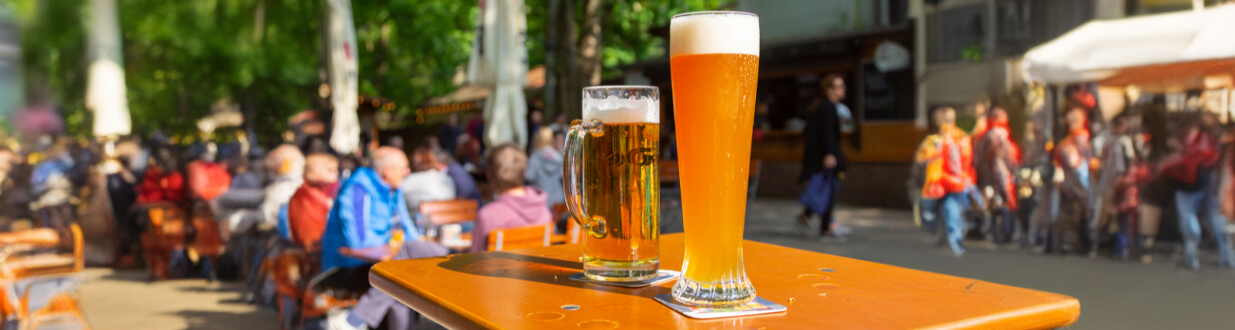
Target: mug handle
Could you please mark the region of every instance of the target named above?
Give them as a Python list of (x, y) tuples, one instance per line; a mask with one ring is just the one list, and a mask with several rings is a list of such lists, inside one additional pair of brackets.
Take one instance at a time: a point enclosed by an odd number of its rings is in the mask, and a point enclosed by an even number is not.
[(584, 175), (587, 164), (583, 154), (584, 139), (604, 136), (603, 123), (599, 120), (593, 120), (586, 123), (576, 119), (571, 125), (567, 135), (564, 168), (564, 186), (567, 208), (574, 220), (593, 237), (598, 239), (607, 237), (606, 222), (602, 216), (597, 215), (587, 216), (586, 211), (586, 198), (582, 198), (584, 193), (581, 185), (586, 184)]

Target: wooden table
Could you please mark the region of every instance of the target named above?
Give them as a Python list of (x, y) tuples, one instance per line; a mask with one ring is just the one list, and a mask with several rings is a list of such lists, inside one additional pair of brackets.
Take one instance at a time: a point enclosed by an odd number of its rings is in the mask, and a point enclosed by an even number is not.
[[(736, 318), (705, 320), (688, 319), (653, 300), (654, 295), (671, 292), (673, 282), (644, 288), (628, 289), (569, 280), (567, 276), (581, 271), (579, 245), (565, 245), (509, 251), (457, 255), (435, 258), (381, 262), (370, 270), (371, 284), (448, 328), (640, 328), (845, 329), (894, 329), (917, 328), (946, 329), (1017, 329), (1054, 328), (1072, 325), (1080, 315), (1079, 300), (1066, 296), (766, 244), (748, 241), (744, 244), (747, 272), (760, 296), (788, 307), (785, 313)], [(661, 236), (662, 268), (680, 270), (684, 236), (676, 234)], [(580, 306), (576, 311), (562, 308), (568, 305)]]

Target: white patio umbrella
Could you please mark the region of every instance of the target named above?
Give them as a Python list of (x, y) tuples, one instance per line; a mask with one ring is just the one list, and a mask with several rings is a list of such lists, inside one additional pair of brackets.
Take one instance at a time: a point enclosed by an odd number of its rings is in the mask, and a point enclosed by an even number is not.
[(90, 12), (89, 50), (92, 61), (88, 68), (88, 76), (86, 96), (86, 107), (94, 111), (93, 134), (97, 137), (128, 135), (131, 131), (131, 121), (129, 109), (127, 105), (126, 85), (122, 57), (121, 39), (115, 0), (91, 0)]
[(1085, 24), (1051, 41), (1033, 48), (1024, 55), (1022, 67), (1025, 78), (1030, 81), (1058, 84), (1097, 82), (1107, 85), (1147, 84), (1154, 89), (1198, 88), (1206, 76), (1229, 75), (1235, 71), (1235, 5), (1224, 5), (1200, 11), (1190, 11), (1112, 20), (1094, 21)]
[(359, 146), (360, 124), (357, 114), (358, 100), (358, 66), (355, 31), (350, 0), (328, 0), (328, 17), (326, 26), (328, 34), (328, 66), (331, 103), (334, 109), (332, 131), (330, 145), (341, 154), (351, 153)]
[(527, 143), (526, 120), (527, 109), (523, 91), (528, 69), (526, 44), (526, 20), (523, 0), (479, 0), (479, 10), (478, 23), (468, 70), (468, 79), (472, 84), (494, 90), (486, 100), (484, 109), (485, 125), (484, 139), (489, 146), (507, 142), (517, 141), (521, 144)]

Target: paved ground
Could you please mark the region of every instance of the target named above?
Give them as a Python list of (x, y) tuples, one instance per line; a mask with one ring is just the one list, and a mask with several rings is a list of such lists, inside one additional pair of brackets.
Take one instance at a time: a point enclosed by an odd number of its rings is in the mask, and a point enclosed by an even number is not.
[[(962, 258), (953, 257), (946, 249), (931, 246), (913, 225), (908, 212), (844, 207), (837, 214), (843, 223), (853, 227), (853, 235), (844, 243), (823, 243), (799, 234), (791, 219), (799, 208), (792, 200), (760, 200), (751, 205), (746, 237), (753, 240), (883, 263), (1065, 294), (1080, 298), (1083, 313), (1075, 329), (1227, 329), (1235, 327), (1235, 304), (1228, 302), (1235, 293), (1235, 271), (1214, 270), (1213, 255), (1198, 273), (1178, 268), (1170, 253), (1156, 254), (1152, 263), (1113, 260), (1106, 258), (1091, 259), (1083, 256), (1036, 255), (1013, 248), (1000, 248), (980, 242), (971, 242), (969, 252)], [(92, 326), (98, 329), (273, 329), (277, 325), (275, 312), (238, 302), (238, 283), (208, 284), (200, 280), (187, 280), (147, 283), (143, 272), (93, 269), (88, 271), (89, 281), (82, 289), (82, 301)]]

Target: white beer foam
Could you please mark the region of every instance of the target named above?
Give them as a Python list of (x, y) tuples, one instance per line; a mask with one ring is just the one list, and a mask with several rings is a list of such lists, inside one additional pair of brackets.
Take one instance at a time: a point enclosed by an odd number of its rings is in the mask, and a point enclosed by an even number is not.
[(703, 54), (747, 54), (759, 56), (760, 46), (760, 33), (758, 17), (752, 14), (736, 12), (711, 12), (674, 17), (671, 21), (670, 32), (671, 36), (670, 45), (670, 57), (682, 55)]
[(582, 103), (583, 121), (589, 121), (598, 119), (605, 123), (613, 124), (624, 123), (659, 123), (659, 101), (649, 97), (634, 99), (612, 96), (604, 99), (584, 99)]

